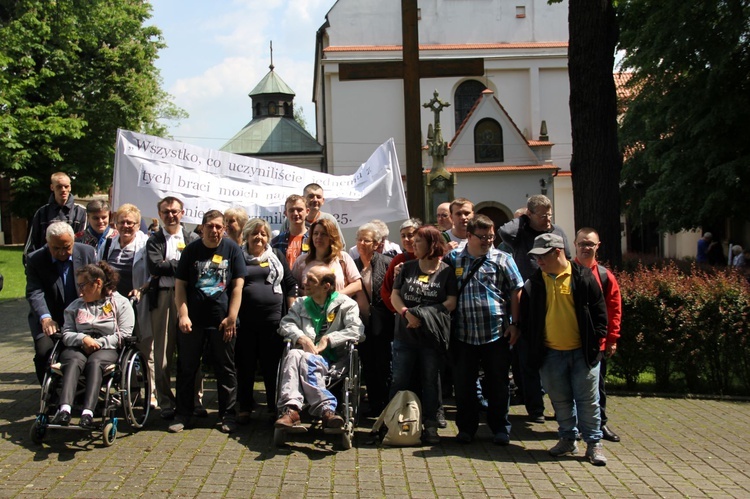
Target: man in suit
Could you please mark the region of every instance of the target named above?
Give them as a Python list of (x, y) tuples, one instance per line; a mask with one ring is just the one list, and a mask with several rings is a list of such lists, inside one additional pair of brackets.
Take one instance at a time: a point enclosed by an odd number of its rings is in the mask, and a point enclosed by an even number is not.
[[(169, 420), (174, 419), (176, 400), (171, 388), (171, 375), (177, 338), (177, 311), (174, 301), (175, 273), (182, 251), (190, 242), (199, 239), (198, 234), (187, 230), (180, 224), (184, 213), (183, 201), (175, 197), (169, 196), (160, 200), (157, 205), (159, 216), (162, 222), (162, 229), (155, 232), (147, 241), (147, 264), (151, 280), (149, 295), (149, 302), (151, 310), (151, 324), (154, 337), (154, 359), (156, 391), (162, 418)], [(202, 381), (203, 375), (200, 371), (196, 377), (195, 408), (202, 414), (205, 410), (202, 406)]]
[(50, 336), (56, 332), (60, 331), (63, 324), (63, 313), (66, 307), (78, 297), (75, 273), (81, 266), (96, 262), (96, 254), (92, 246), (74, 242), (74, 232), (72, 227), (65, 221), (51, 223), (46, 230), (46, 244), (31, 254), (27, 260), (26, 275), (27, 279), (26, 296), (31, 308), (28, 317), (30, 330), (35, 344), (35, 355), (34, 360), (37, 376), (41, 385), (47, 366), (47, 362), (54, 343)]

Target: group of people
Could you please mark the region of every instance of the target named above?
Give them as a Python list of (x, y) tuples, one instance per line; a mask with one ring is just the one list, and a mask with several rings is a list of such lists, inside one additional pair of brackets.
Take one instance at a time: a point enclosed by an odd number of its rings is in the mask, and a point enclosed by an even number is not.
[[(109, 224), (110, 208), (105, 201), (90, 201), (81, 224), (70, 191), (70, 180), (63, 172), (52, 175), (50, 207), (39, 209), (32, 228), (27, 265), (27, 294), (31, 307), (29, 321), (36, 349), (35, 364), (41, 382), (52, 345), (51, 334), (63, 331), (63, 391), (53, 423), (70, 424), (71, 390), (82, 372), (91, 383), (101, 383), (101, 371), (117, 346), (119, 336), (138, 334), (140, 350), (152, 360), (154, 400), (173, 433), (190, 427), (194, 417), (203, 416), (201, 359), (205, 354), (213, 362), (218, 394), (220, 430), (229, 433), (248, 421), (254, 408), (253, 385), (258, 363), (265, 384), (266, 402), (278, 429), (299, 425), (303, 404), (328, 427), (338, 428), (345, 424), (324, 379), (342, 366), (344, 344), (358, 341), (370, 413), (376, 416), (397, 392), (409, 389), (419, 394), (423, 407), (424, 442), (439, 443), (438, 429), (445, 426), (442, 396), (454, 385), (459, 442), (471, 443), (479, 426), (480, 398), (487, 401), (487, 422), (496, 445), (510, 444), (510, 370), (532, 421), (544, 422), (544, 392), (550, 397), (559, 426), (559, 442), (549, 451), (556, 456), (576, 453), (579, 434), (587, 444), (586, 457), (597, 466), (606, 464), (600, 440), (620, 440), (607, 426), (604, 381), (607, 360), (616, 350), (620, 318), (619, 288), (613, 275), (595, 261), (599, 240), (595, 229), (581, 228), (575, 237), (576, 259), (572, 260), (566, 236), (552, 221), (552, 204), (544, 195), (532, 196), (516, 218), (499, 228), (463, 197), (437, 208), (438, 228), (411, 218), (399, 226), (400, 246), (388, 241), (388, 227), (377, 219), (361, 226), (349, 252), (335, 217), (322, 211), (325, 200), (322, 187), (313, 183), (285, 200), (286, 223), (275, 238), (267, 221), (250, 217), (241, 209), (205, 212), (200, 236), (181, 225), (183, 201), (170, 195), (157, 202), (161, 227), (148, 235), (140, 230), (140, 209), (125, 203), (114, 212), (114, 228)], [(90, 425), (98, 387), (88, 390), (80, 425)], [(278, 371), (285, 338), (293, 347)], [(173, 370), (176, 374), (176, 393), (171, 390)], [(133, 311), (127, 298), (138, 302)], [(496, 249), (497, 234), (503, 239)]]

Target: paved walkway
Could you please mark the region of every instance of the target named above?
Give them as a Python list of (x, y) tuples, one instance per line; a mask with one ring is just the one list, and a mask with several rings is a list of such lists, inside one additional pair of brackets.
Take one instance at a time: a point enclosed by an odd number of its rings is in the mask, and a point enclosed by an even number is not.
[(0, 304), (0, 497), (164, 497), (168, 496), (239, 497), (599, 497), (750, 497), (750, 404), (741, 402), (623, 397), (610, 397), (612, 424), (622, 437), (622, 444), (605, 444), (608, 467), (594, 467), (580, 457), (551, 458), (546, 451), (556, 442), (556, 425), (552, 420), (543, 425), (526, 423), (518, 407), (514, 408), (511, 446), (502, 448), (492, 445), (489, 431), (482, 425), (477, 441), (466, 447), (455, 442), (454, 413), (449, 411), (449, 428), (442, 431), (443, 443), (433, 447), (409, 448), (380, 448), (366, 444), (367, 428), (357, 431), (354, 449), (339, 452), (319, 434), (307, 434), (285, 449), (274, 448), (271, 430), (266, 414), (254, 414), (253, 422), (229, 437), (216, 430), (215, 392), (208, 391), (209, 418), (199, 422), (199, 427), (179, 434), (166, 433), (166, 423), (156, 416), (143, 431), (131, 434), (124, 423), (113, 447), (104, 447), (98, 434), (92, 441), (72, 432), (49, 433), (42, 446), (33, 444), (28, 437), (39, 394), (32, 368), (32, 343), (26, 328), (26, 302), (18, 300)]

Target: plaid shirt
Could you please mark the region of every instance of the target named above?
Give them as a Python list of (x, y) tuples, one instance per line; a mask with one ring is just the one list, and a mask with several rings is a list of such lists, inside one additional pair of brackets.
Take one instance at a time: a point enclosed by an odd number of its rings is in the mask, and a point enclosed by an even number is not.
[[(491, 248), (482, 264), (467, 283), (460, 295), (455, 313), (454, 328), (455, 338), (468, 344), (480, 345), (489, 343), (501, 338), (503, 329), (503, 318), (507, 317), (510, 304), (510, 291), (522, 288), (523, 280), (512, 257), (507, 253)], [(473, 264), (479, 259), (469, 255), (468, 248), (461, 251), (453, 250), (444, 258), (455, 270), (460, 290), (465, 278), (469, 276)]]

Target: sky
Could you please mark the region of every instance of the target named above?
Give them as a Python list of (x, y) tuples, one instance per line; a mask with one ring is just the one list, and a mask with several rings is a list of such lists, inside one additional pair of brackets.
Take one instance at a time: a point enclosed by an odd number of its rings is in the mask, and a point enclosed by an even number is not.
[(179, 0), (152, 0), (152, 17), (148, 23), (161, 29), (167, 48), (161, 50), (156, 64), (164, 80), (164, 89), (174, 97), (174, 103), (188, 112), (190, 116), (177, 126), (170, 126), (170, 134), (177, 140), (203, 147), (218, 149), (244, 127), (252, 118), (251, 98), (247, 95), (269, 71), (270, 57), (269, 43), (273, 41), (273, 62), (276, 72), (295, 92), (295, 108), (303, 107), (308, 130), (315, 137), (312, 92), (316, 32), (325, 21), (325, 16), (336, 0)]

